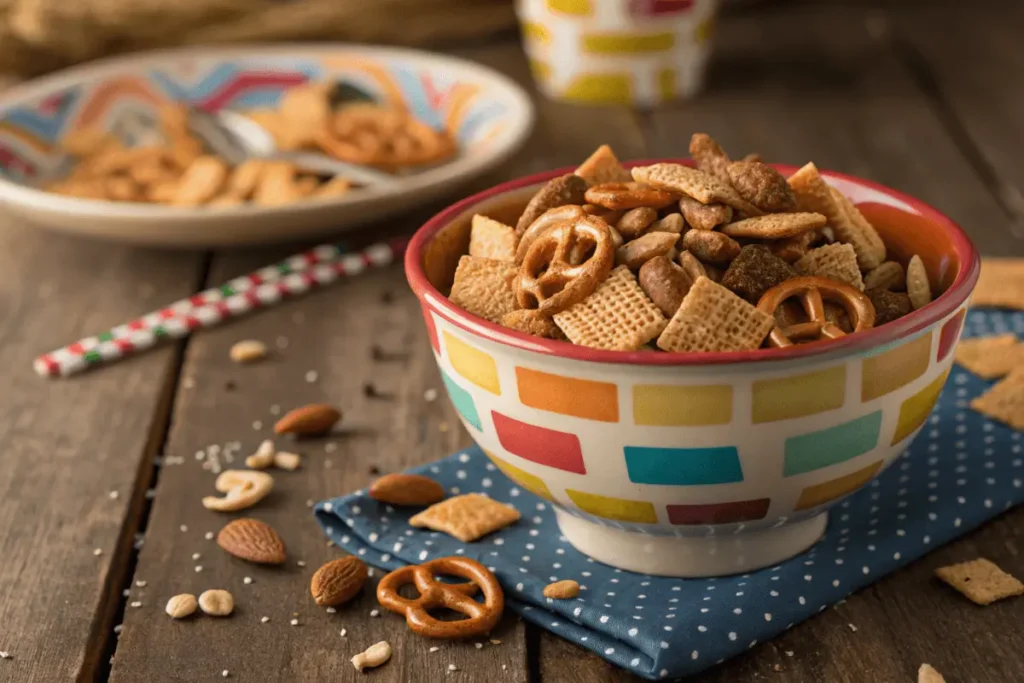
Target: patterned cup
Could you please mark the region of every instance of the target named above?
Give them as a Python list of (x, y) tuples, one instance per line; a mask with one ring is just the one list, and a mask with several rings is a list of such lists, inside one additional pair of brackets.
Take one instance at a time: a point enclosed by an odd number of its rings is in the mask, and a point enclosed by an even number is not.
[(648, 107), (659, 103), (694, 96), (701, 88), (710, 51), (718, 0), (517, 0), (517, 8), (526, 52), (538, 87), (550, 98), (589, 103), (620, 104)]
[(467, 430), (500, 470), (525, 489), (553, 503), (562, 533), (577, 549), (609, 565), (644, 573), (688, 577), (734, 574), (777, 563), (810, 547), (825, 530), (828, 507), (869, 483), (901, 454), (924, 424), (944, 384), (980, 267), (976, 252), (963, 231), (948, 218), (919, 201), (870, 182), (826, 172), (826, 180), (852, 199), (884, 236), (893, 259), (921, 255), (939, 295), (933, 303), (888, 325), (834, 341), (780, 349), (704, 354), (603, 351), (524, 335), (480, 319), (452, 305), (445, 297), (459, 256), (467, 251), (471, 215), (480, 212), (511, 223), (542, 182), (569, 171), (564, 169), (508, 183), (463, 200), (433, 218), (415, 234), (406, 256), (407, 278), (420, 300), (436, 359), (449, 395)]

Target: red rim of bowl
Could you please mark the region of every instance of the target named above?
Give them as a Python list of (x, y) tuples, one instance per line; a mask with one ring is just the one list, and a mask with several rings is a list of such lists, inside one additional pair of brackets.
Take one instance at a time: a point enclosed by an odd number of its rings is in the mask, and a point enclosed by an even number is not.
[[(589, 362), (646, 365), (704, 365), (789, 360), (837, 352), (857, 353), (883, 346), (913, 334), (946, 317), (965, 301), (974, 287), (980, 271), (980, 261), (977, 251), (961, 227), (939, 211), (919, 200), (876, 183), (836, 172), (821, 171), (822, 175), (845, 181), (878, 191), (907, 204), (948, 233), (960, 261), (959, 271), (952, 285), (932, 303), (884, 326), (836, 340), (817, 342), (778, 349), (720, 352), (666, 352), (601, 350), (524, 334), (482, 319), (455, 306), (427, 280), (421, 263), (423, 247), (445, 226), (475, 205), (498, 195), (573, 172), (574, 168), (563, 168), (532, 175), (495, 186), (457, 202), (428, 220), (414, 235), (409, 244), (404, 260), (407, 279), (414, 292), (425, 306), (456, 326), (491, 341), (525, 351)], [(657, 159), (629, 162), (626, 167), (663, 162), (692, 164), (691, 160)], [(793, 173), (797, 167), (772, 165), (785, 175)]]

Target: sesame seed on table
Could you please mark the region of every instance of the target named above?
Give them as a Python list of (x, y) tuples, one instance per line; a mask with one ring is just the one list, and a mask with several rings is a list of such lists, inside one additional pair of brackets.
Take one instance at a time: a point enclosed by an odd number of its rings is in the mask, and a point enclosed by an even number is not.
[[(555, 683), (640, 681), (587, 651), (507, 615), (490, 636), (462, 643), (434, 642), (411, 634), (400, 617), (379, 608), (373, 592), (380, 570), (352, 603), (329, 610), (315, 606), (308, 589), (314, 569), (344, 553), (326, 541), (309, 508), (311, 502), (365, 487), (376, 477), (448, 455), (471, 442), (442, 388), (418, 305), (398, 265), (374, 271), (240, 320), (69, 380), (41, 381), (26, 361), (46, 349), (280, 259), (302, 246), (195, 254), (152, 251), (76, 240), (8, 224), (0, 233), (0, 358), (6, 370), (0, 400), (0, 520), (1, 584), (0, 683), (179, 681), (361, 681), (510, 680)], [(539, 119), (528, 147), (466, 192), (526, 174), (577, 163), (605, 141), (623, 158), (686, 156), (690, 131), (707, 129), (728, 149), (757, 150), (766, 160), (817, 165), (863, 176), (919, 197), (959, 220), (985, 254), (1024, 256), (1024, 211), (1014, 197), (1024, 193), (1024, 129), (1008, 112), (1024, 110), (1024, 95), (1009, 85), (1024, 80), (1017, 39), (1024, 31), (1024, 9), (994, 0), (952, 3), (870, 10), (853, 3), (759, 3), (729, 9), (719, 22), (709, 90), (696, 100), (643, 113), (617, 109), (587, 109), (535, 99)], [(780, 636), (689, 680), (698, 683), (757, 680), (799, 683), (826, 681), (912, 681), (920, 663), (929, 662), (950, 681), (1013, 681), (1024, 664), (1019, 602), (976, 608), (931, 578), (935, 567), (984, 555), (1021, 577), (1024, 565), (1012, 550), (1024, 531), (1024, 512), (1018, 509), (937, 550)], [(345, 417), (330, 437), (296, 441), (278, 437), (278, 447), (303, 456), (298, 470), (271, 469), (275, 489), (259, 504), (240, 513), (213, 513), (200, 503), (221, 470), (239, 468), (287, 411), (310, 402), (339, 406)], [(247, 564), (216, 547), (216, 532), (229, 520), (249, 515), (272, 525), (287, 546), (288, 562), (277, 566)], [(507, 35), (451, 51), (497, 68), (531, 89), (528, 67), (515, 38)], [(235, 598), (232, 616), (170, 619), (163, 609), (173, 595), (225, 589)], [(349, 658), (382, 640), (394, 649), (390, 661), (366, 675), (354, 671)], [(438, 205), (367, 230), (366, 242), (414, 230)], [(228, 360), (234, 342), (262, 340), (269, 358), (242, 367)]]

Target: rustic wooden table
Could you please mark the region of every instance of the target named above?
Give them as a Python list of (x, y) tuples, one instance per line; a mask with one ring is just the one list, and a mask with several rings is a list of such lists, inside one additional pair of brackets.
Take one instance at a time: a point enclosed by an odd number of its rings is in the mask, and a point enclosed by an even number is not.
[[(418, 308), (398, 266), (369, 274), (247, 319), (78, 378), (46, 382), (30, 370), (33, 355), (276, 259), (290, 250), (180, 254), (80, 242), (8, 224), (0, 234), (0, 367), (6, 368), (0, 400), (0, 557), (0, 651), (0, 680), (19, 683), (65, 681), (214, 681), (227, 669), (231, 681), (362, 681), (347, 660), (366, 646), (386, 638), (396, 651), (389, 665), (371, 674), (375, 681), (637, 681), (591, 654), (508, 616), (494, 635), (501, 645), (444, 644), (435, 654), (395, 616), (370, 617), (372, 590), (335, 615), (315, 607), (307, 590), (313, 569), (340, 552), (326, 543), (308, 508), (309, 502), (363, 487), (374, 476), (441, 457), (469, 442), (447, 400), (425, 401), (424, 390), (441, 388)], [(800, 164), (807, 161), (874, 179), (927, 200), (960, 221), (986, 254), (1024, 254), (1024, 49), (1024, 10), (1009, 3), (916, 3), (912, 10), (783, 2), (735, 10), (723, 19), (709, 93), (696, 101), (648, 113), (581, 108), (538, 101), (539, 121), (527, 149), (479, 186), (580, 160), (603, 141), (627, 158), (684, 155), (691, 131), (708, 131), (737, 153), (756, 150), (771, 160)], [(983, 555), (1024, 576), (1024, 510), (1015, 510), (750, 652), (694, 678), (699, 681), (862, 682), (912, 681), (921, 661), (932, 662), (952, 683), (1021, 681), (1024, 633), (1019, 600), (977, 609), (932, 579), (935, 566)], [(339, 438), (304, 446), (305, 466), (278, 476), (278, 491), (257, 512), (282, 533), (293, 559), (284, 569), (266, 569), (237, 562), (204, 537), (226, 521), (198, 503), (211, 489), (212, 477), (192, 456), (199, 448), (238, 440), (249, 453), (271, 430), (277, 409), (320, 400), (343, 406), (349, 430)], [(172, 621), (162, 613), (168, 596), (223, 587), (236, 595), (237, 612), (227, 620)], [(454, 51), (496, 67), (529, 86), (526, 64), (513, 39)], [(244, 369), (227, 361), (228, 347), (239, 338), (263, 339), (276, 348), (274, 360)], [(410, 230), (426, 212), (379, 230)]]

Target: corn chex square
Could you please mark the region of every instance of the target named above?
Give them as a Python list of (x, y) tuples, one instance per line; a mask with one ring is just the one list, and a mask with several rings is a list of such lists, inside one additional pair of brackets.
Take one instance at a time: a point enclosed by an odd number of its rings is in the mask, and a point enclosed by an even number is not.
[(510, 525), (519, 520), (521, 515), (515, 508), (501, 503), (481, 494), (470, 493), (450, 498), (435, 504), (410, 518), (409, 523), (412, 527), (427, 528), (446, 533), (463, 542), (472, 542), (486, 535)]
[(619, 266), (584, 300), (553, 316), (554, 321), (570, 341), (576, 344), (599, 349), (633, 351), (638, 349), (661, 333), (667, 322), (660, 309), (648, 298), (627, 266)]
[(1006, 375), (1018, 367), (1024, 367), (1024, 343), (1019, 342), (1013, 333), (961, 340), (955, 350), (955, 361), (971, 372), (984, 379), (992, 379)]
[(1013, 576), (1005, 572), (993, 562), (984, 558), (977, 559), (936, 569), (936, 576), (977, 604), (986, 605), (1001, 599), (1024, 594), (1024, 585)]
[(449, 297), (451, 302), (469, 312), (492, 322), (499, 323), (504, 315), (515, 309), (515, 298), (511, 283), (517, 272), (516, 264), (496, 260), (465, 255), (460, 258)]
[(862, 291), (864, 290), (864, 283), (853, 246), (845, 243), (836, 243), (817, 248), (809, 251), (794, 264), (797, 271), (803, 274), (828, 278), (849, 284)]
[(775, 320), (772, 316), (760, 310), (724, 287), (703, 276), (698, 278), (687, 294), (679, 308), (657, 340), (658, 347), (666, 351), (682, 352), (713, 351), (736, 351), (757, 349), (774, 326)]
[(480, 214), (475, 214), (472, 219), (469, 252), (471, 256), (509, 262), (515, 261), (515, 257), (518, 239), (514, 228)]

